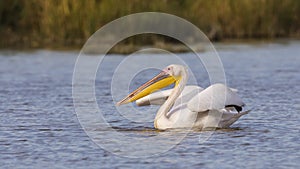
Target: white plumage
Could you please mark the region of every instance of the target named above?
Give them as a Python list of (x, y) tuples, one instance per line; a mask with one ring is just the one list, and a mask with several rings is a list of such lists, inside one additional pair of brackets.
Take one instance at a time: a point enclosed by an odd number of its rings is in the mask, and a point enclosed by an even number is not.
[(117, 104), (127, 103), (129, 99), (139, 93), (143, 92), (143, 90), (158, 79), (160, 80), (167, 75), (174, 77), (176, 80), (176, 86), (172, 89), (155, 92), (136, 100), (136, 104), (139, 106), (156, 105), (161, 105), (154, 120), (154, 126), (159, 129), (180, 128), (199, 128), (199, 129), (215, 127), (220, 128), (225, 128), (230, 126), (242, 116), (248, 113), (249, 111), (241, 112), (243, 106), (245, 105), (242, 100), (237, 94), (237, 90), (235, 89), (229, 88), (223, 84), (214, 84), (205, 89), (198, 86), (186, 86), (187, 79), (188, 77), (186, 68), (180, 65), (171, 65), (164, 69), (162, 73), (151, 80), (129, 95)]

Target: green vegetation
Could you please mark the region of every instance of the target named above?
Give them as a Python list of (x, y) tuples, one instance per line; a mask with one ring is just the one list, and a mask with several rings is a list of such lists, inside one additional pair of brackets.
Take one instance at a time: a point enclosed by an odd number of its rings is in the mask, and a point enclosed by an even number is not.
[[(154, 0), (150, 1), (142, 0), (0, 0), (0, 47), (4, 48), (8, 47), (13, 48), (46, 48), (73, 47), (77, 48), (84, 44), (88, 37), (105, 24), (117, 18), (131, 13), (151, 11), (163, 12), (173, 14), (185, 18), (197, 26), (208, 35), (210, 39), (215, 40), (231, 39), (264, 38), (291, 37), (300, 37), (300, 1), (296, 0)], [(154, 44), (157, 40), (161, 39), (165, 42), (165, 37), (153, 38), (154, 35), (143, 38), (139, 38), (138, 44)], [(136, 38), (130, 38), (126, 42), (130, 47), (134, 46), (137, 42)]]

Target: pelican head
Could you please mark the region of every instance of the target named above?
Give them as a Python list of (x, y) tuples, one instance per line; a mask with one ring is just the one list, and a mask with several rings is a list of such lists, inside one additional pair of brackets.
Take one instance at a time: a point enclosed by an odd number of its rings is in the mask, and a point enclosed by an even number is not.
[(183, 70), (186, 72), (186, 68), (184, 66), (172, 64), (163, 69), (160, 73), (153, 78), (147, 82), (145, 83), (137, 89), (132, 92), (123, 99), (116, 104), (117, 106), (131, 102), (135, 101), (152, 93), (158, 90), (166, 87), (174, 83), (177, 85), (181, 79)]

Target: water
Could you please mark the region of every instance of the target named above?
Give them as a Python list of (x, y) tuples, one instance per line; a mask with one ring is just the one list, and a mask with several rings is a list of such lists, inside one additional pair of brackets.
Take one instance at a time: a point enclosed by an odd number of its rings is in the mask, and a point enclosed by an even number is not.
[[(229, 129), (215, 131), (207, 141), (198, 143), (205, 132), (194, 131), (190, 133), (177, 145), (166, 152), (146, 158), (128, 158), (103, 149), (94, 143), (86, 134), (79, 123), (74, 110), (72, 96), (72, 76), (74, 66), (78, 52), (64, 52), (42, 51), (24, 52), (2, 51), (0, 55), (0, 100), (0, 164), (1, 168), (120, 168), (124, 167), (151, 168), (181, 168), (186, 167), (227, 168), (297, 168), (300, 164), (300, 122), (300, 99), (299, 95), (300, 87), (299, 69), (300, 65), (300, 41), (290, 41), (285, 43), (253, 44), (216, 44), (217, 48), (224, 66), (228, 85), (238, 89), (241, 96), (252, 110), (248, 115), (244, 116)], [(116, 110), (111, 104), (109, 77), (113, 71), (110, 67), (119, 63), (125, 56), (115, 55), (107, 58), (107, 72), (99, 73), (96, 83), (96, 94), (102, 96), (106, 96), (107, 100), (101, 100), (102, 97), (97, 97), (98, 103), (104, 110), (109, 122), (116, 130), (124, 134), (139, 136), (145, 138), (158, 135), (163, 135), (171, 138), (176, 136), (176, 132), (167, 131), (163, 132), (155, 131), (150, 118), (155, 115), (149, 115), (145, 123), (132, 123), (119, 116), (115, 116)], [(207, 77), (204, 73), (198, 80), (203, 87), (209, 84)], [(187, 58), (187, 62), (193, 63), (192, 54), (180, 54), (182, 58)], [(148, 79), (154, 75), (149, 72), (141, 78)], [(137, 86), (139, 82), (134, 82), (132, 88)], [(146, 148), (148, 144), (141, 144)]]

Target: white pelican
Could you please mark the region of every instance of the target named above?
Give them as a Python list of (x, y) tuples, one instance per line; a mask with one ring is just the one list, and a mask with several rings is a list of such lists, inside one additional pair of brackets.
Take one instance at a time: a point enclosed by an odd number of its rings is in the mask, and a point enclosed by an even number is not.
[[(120, 101), (116, 104), (119, 105), (135, 101), (138, 106), (143, 106), (152, 104), (161, 105), (154, 119), (154, 127), (161, 130), (173, 128), (200, 128), (198, 129), (214, 127), (223, 128), (227, 128), (236, 121), (243, 115), (247, 114), (250, 111), (241, 112), (244, 104), (237, 94), (237, 90), (229, 88), (222, 84), (214, 84), (205, 89), (198, 86), (186, 86), (188, 78), (188, 71), (184, 66), (178, 65), (169, 65), (160, 73), (152, 79), (147, 82)], [(175, 87), (166, 91), (151, 93), (172, 84), (175, 83)]]

